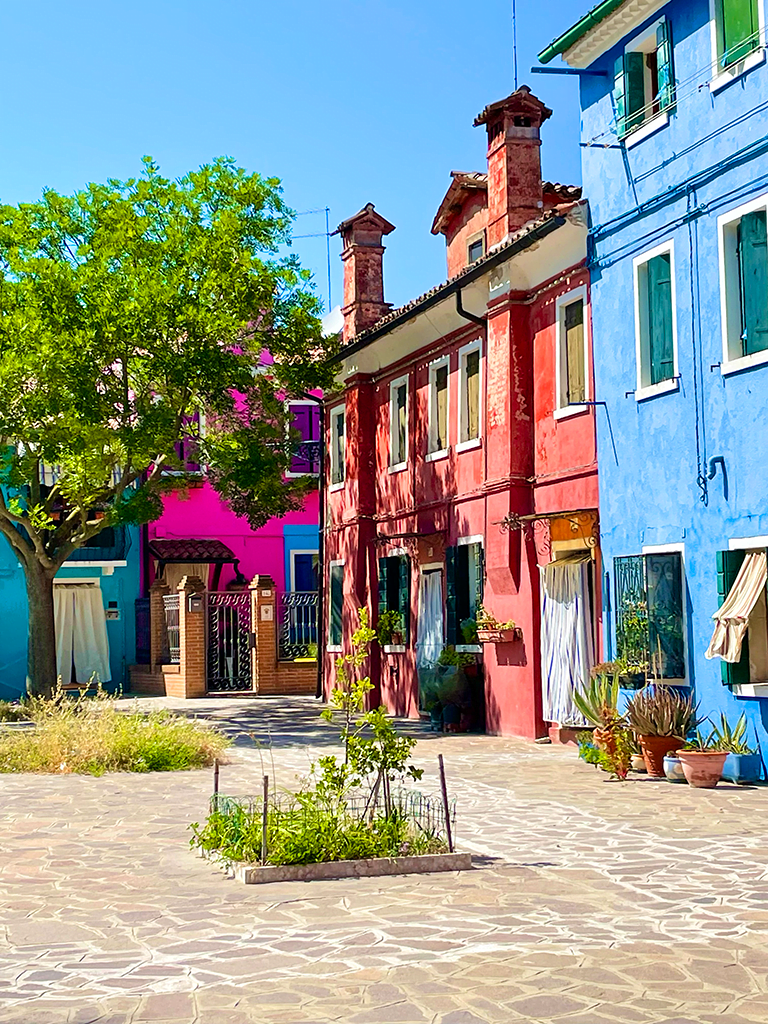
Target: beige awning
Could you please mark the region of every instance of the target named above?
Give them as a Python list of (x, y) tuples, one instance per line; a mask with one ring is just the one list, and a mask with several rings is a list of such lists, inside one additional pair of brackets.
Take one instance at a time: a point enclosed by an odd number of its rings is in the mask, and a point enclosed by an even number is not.
[(740, 658), (743, 639), (748, 627), (749, 617), (766, 583), (768, 569), (765, 551), (747, 553), (730, 591), (721, 607), (714, 613), (715, 627), (710, 644), (705, 654), (706, 658), (711, 659), (720, 656), (725, 662), (736, 663)]

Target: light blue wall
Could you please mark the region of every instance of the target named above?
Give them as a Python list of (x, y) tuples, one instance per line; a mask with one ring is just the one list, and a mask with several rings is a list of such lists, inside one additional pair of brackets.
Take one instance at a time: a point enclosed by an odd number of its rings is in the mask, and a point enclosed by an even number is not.
[(319, 546), (319, 529), (317, 524), (287, 524), (283, 526), (284, 535), (285, 579), (285, 591), (291, 589), (291, 553), (295, 550), (308, 550), (317, 551)]
[[(605, 568), (612, 571), (615, 556), (640, 554), (644, 545), (684, 544), (688, 623), (688, 669), (704, 714), (726, 711), (732, 722), (746, 709), (768, 759), (768, 699), (737, 698), (721, 683), (720, 662), (704, 660), (717, 605), (716, 551), (728, 548), (729, 538), (768, 534), (768, 365), (725, 377), (719, 372), (722, 355), (717, 216), (768, 192), (768, 70), (763, 63), (713, 95), (709, 88), (711, 54), (709, 6), (706, 0), (677, 0), (654, 13), (645, 25), (664, 15), (671, 22), (678, 101), (668, 125), (634, 146), (618, 148), (615, 135), (604, 136), (613, 116), (611, 97), (614, 61), (641, 25), (591, 66), (609, 75), (581, 77), (583, 181), (591, 212), (592, 305), (596, 398), (607, 406), (598, 408), (601, 539)], [(679, 391), (636, 402), (636, 371), (632, 258), (670, 238), (674, 243)], [(729, 495), (724, 495), (722, 474), (706, 485), (698, 480), (711, 456), (725, 457)], [(605, 141), (617, 148), (598, 148)]]
[[(134, 602), (139, 593), (140, 531), (136, 528), (128, 528), (130, 542), (125, 559), (127, 566), (115, 566), (112, 575), (103, 575), (103, 567), (72, 564), (63, 568), (57, 576), (69, 578), (99, 578), (105, 609), (111, 600), (116, 602), (120, 615), (120, 620), (107, 622), (112, 678), (110, 688), (120, 685), (126, 688), (128, 680), (127, 665), (135, 661), (135, 627)], [(22, 569), (6, 541), (0, 537), (0, 619), (2, 623), (0, 650), (0, 699), (15, 699), (25, 690), (27, 637), (27, 602)]]

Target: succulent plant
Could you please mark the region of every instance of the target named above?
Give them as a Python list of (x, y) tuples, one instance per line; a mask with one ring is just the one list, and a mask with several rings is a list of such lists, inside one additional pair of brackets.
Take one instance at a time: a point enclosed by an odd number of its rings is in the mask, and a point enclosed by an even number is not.
[(660, 684), (651, 684), (638, 691), (628, 704), (627, 713), (630, 726), (637, 735), (666, 736), (684, 739), (698, 724), (696, 712), (692, 696), (684, 696), (671, 688)]

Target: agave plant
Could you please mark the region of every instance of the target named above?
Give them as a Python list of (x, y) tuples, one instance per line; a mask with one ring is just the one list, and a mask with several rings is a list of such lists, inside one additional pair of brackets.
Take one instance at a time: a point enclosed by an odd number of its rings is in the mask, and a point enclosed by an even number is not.
[(742, 714), (733, 729), (729, 724), (725, 714), (721, 713), (719, 726), (714, 726), (710, 738), (711, 747), (720, 751), (743, 755), (753, 754), (758, 752), (747, 743), (747, 724), (746, 715)]
[(598, 673), (590, 681), (587, 687), (581, 692), (574, 690), (573, 701), (577, 709), (593, 727), (600, 727), (604, 724), (606, 711), (612, 712), (617, 710), (619, 692), (619, 678), (617, 673), (612, 677), (607, 673)]
[(698, 724), (696, 709), (691, 696), (685, 697), (678, 692), (666, 686), (658, 684), (651, 684), (638, 691), (629, 703), (627, 710), (627, 715), (631, 729), (639, 736), (666, 736), (684, 739)]

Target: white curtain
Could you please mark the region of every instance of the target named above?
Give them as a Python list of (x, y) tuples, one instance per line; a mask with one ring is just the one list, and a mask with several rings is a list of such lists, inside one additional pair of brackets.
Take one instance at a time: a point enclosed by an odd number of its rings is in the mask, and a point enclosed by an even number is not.
[(172, 593), (176, 592), (179, 584), (184, 576), (196, 576), (200, 578), (206, 587), (208, 587), (209, 563), (170, 563), (165, 565), (163, 578)]
[(751, 552), (746, 555), (732, 586), (722, 606), (714, 613), (715, 627), (705, 657), (709, 659), (719, 656), (726, 662), (735, 663), (739, 661), (744, 636), (748, 628), (749, 617), (766, 585), (768, 571), (765, 551)]
[(72, 666), (74, 661), (76, 683), (88, 683), (94, 674), (101, 682), (110, 682), (111, 674), (105, 612), (100, 588), (90, 584), (55, 584), (54, 589), (54, 609), (56, 640), (57, 672), (65, 686), (72, 682)]
[(437, 570), (420, 574), (418, 610), (417, 667), (431, 667), (436, 663), (443, 648), (443, 612), (444, 606), (442, 580), (442, 573)]
[(576, 688), (582, 689), (586, 686), (594, 660), (593, 650), (589, 588), (590, 559), (587, 554), (583, 561), (554, 561), (541, 568), (541, 640), (542, 662), (543, 714), (544, 720), (564, 725), (585, 725), (586, 721), (573, 705), (572, 694)]

